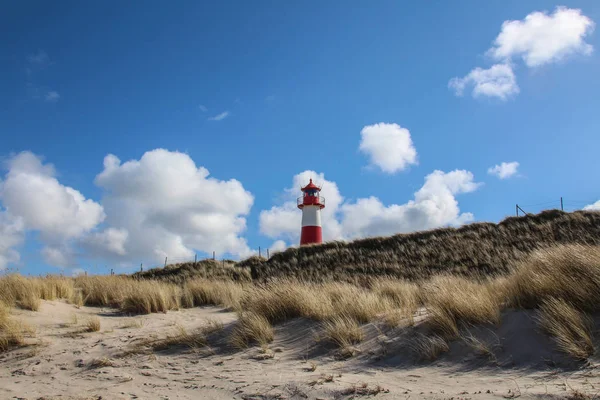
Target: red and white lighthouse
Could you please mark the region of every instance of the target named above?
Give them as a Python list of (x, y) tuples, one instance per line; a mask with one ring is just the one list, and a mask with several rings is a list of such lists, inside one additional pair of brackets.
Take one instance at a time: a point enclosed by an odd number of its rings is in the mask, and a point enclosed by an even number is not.
[(309, 244), (322, 243), (322, 231), (320, 210), (325, 207), (325, 198), (319, 195), (321, 188), (312, 183), (312, 179), (311, 178), (309, 184), (302, 188), (303, 196), (300, 196), (297, 200), (297, 207), (302, 210), (302, 225), (300, 245), (305, 245)]

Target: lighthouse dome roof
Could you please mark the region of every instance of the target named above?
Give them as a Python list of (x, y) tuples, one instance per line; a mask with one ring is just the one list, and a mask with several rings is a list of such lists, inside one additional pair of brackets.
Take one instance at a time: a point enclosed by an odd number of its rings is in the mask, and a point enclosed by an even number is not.
[(312, 179), (311, 178), (309, 184), (302, 188), (300, 189), (303, 191), (311, 190), (315, 190), (320, 191), (321, 189), (313, 183)]

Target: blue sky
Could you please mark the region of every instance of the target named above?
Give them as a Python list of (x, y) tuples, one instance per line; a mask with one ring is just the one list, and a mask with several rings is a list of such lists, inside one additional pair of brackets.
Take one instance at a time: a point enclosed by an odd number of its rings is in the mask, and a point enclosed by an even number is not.
[[(86, 270), (156, 263), (165, 254), (183, 258), (197, 252), (201, 258), (215, 248), (220, 256), (245, 257), (251, 249), (297, 245), (300, 211), (289, 207), (299, 183), (310, 175), (327, 182), (323, 194), (334, 199), (323, 221), (327, 239), (346, 239), (479, 221), (498, 221), (514, 212), (514, 204), (554, 203), (522, 208), (534, 212), (546, 207), (558, 207), (562, 195), (568, 209), (581, 208), (600, 199), (598, 184), (597, 127), (600, 120), (598, 33), (592, 29), (600, 19), (600, 2), (590, 1), (539, 1), (381, 2), (174, 2), (20, 2), (4, 5), (2, 15), (0, 122), (3, 191), (0, 200), (0, 266), (28, 273)], [(502, 163), (518, 162), (515, 174), (501, 179), (487, 170)], [(537, 11), (546, 13), (539, 30), (524, 18)], [(217, 180), (205, 187), (206, 179), (189, 166), (189, 160)], [(111, 153), (121, 161), (105, 171), (105, 157)], [(68, 188), (78, 191), (84, 200), (72, 200)], [(504, 21), (519, 22), (504, 29)], [(134, 160), (133, 171), (123, 165)], [(483, 72), (469, 75), (478, 66)]]

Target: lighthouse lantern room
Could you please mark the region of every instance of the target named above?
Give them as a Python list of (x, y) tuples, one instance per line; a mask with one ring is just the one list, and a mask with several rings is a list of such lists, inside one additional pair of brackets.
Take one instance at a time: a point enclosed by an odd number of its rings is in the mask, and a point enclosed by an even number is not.
[(322, 231), (320, 210), (325, 207), (325, 198), (319, 195), (321, 188), (315, 185), (310, 178), (309, 184), (302, 188), (303, 195), (297, 199), (297, 207), (302, 210), (302, 225), (300, 245), (305, 245), (309, 244), (322, 243)]

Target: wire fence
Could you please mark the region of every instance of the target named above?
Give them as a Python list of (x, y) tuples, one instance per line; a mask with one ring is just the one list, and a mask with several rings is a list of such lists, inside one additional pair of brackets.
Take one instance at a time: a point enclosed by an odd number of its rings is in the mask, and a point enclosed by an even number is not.
[[(86, 275), (113, 275), (124, 272), (130, 273), (139, 271), (141, 272), (157, 268), (164, 268), (170, 265), (188, 263), (195, 263), (210, 260), (221, 262), (225, 266), (227, 262), (233, 261), (222, 257), (218, 258), (214, 250), (212, 254), (207, 257), (205, 252), (199, 257), (198, 253), (193, 256), (177, 257), (165, 256), (164, 261), (160, 262), (156, 258), (152, 259), (141, 260), (137, 263), (132, 262), (122, 263), (116, 263), (112, 266), (105, 263), (100, 264), (96, 263), (83, 264), (69, 268), (69, 276), (79, 274)], [(36, 276), (57, 275), (55, 274), (43, 273), (33, 274), (30, 272), (24, 273), (25, 267), (22, 265), (32, 264), (40, 261), (32, 259), (29, 263), (22, 259), (18, 266), (12, 266), (5, 269), (0, 269), (0, 276), (14, 274), (25, 274), (29, 276)], [(257, 255), (261, 257), (265, 256), (269, 260), (271, 253), (270, 249), (265, 249), (258, 247)], [(65, 277), (64, 270), (57, 274)]]
[[(530, 214), (536, 214), (542, 211), (547, 210), (556, 209), (568, 212), (578, 211), (585, 209), (594, 209), (587, 206), (592, 207), (592, 205), (600, 200), (579, 200), (560, 197), (560, 198), (532, 204), (525, 204), (517, 203), (515, 206), (515, 210), (516, 216), (520, 216)], [(600, 202), (598, 208), (600, 211)]]

